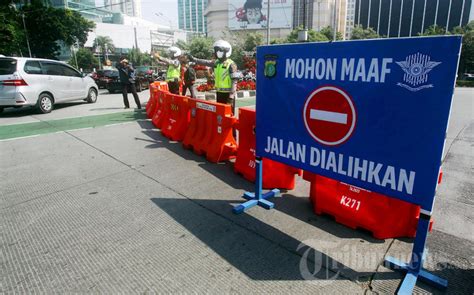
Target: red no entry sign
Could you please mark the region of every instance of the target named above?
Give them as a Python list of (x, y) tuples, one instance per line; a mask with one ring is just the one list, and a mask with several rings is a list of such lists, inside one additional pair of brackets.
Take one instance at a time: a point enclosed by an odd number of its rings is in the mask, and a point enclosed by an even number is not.
[(324, 86), (314, 90), (307, 99), (304, 107), (303, 114), (305, 125), (308, 131), (313, 138), (321, 144), (331, 146), (338, 145), (345, 142), (352, 134), (354, 130), (356, 122), (356, 112), (351, 98), (342, 90), (333, 86)]

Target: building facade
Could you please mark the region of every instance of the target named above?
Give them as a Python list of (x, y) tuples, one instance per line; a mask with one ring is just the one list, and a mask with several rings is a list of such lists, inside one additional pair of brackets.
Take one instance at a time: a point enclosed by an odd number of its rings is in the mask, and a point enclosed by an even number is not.
[(207, 33), (207, 19), (204, 13), (207, 6), (207, 0), (178, 0), (178, 23), (179, 29), (187, 31), (205, 34)]
[(365, 28), (369, 27), (374, 29), (380, 35), (390, 37), (403, 37), (416, 36), (423, 32), (430, 26), (435, 25), (443, 28), (448, 31), (452, 30), (455, 26), (465, 26), (473, 17), (473, 0), (355, 0), (354, 17), (354, 25), (360, 25)]
[(119, 12), (129, 16), (136, 17), (141, 17), (142, 15), (141, 4), (141, 0), (104, 0), (104, 8), (105, 8), (113, 12)]
[(270, 38), (284, 38), (291, 32), (293, 21), (293, 0), (263, 0), (259, 1), (251, 0), (209, 0), (205, 13), (207, 20), (207, 30), (208, 36), (218, 39), (225, 37), (229, 33), (239, 35), (247, 33), (258, 32), (266, 37), (267, 25), (267, 1), (270, 1)]
[[(336, 26), (337, 31), (342, 33), (344, 37), (346, 35), (347, 23), (347, 10), (350, 2), (356, 0), (294, 0), (293, 17), (293, 28), (302, 27), (305, 22), (306, 28), (318, 31), (328, 26), (332, 28)], [(306, 9), (306, 16), (303, 11)]]

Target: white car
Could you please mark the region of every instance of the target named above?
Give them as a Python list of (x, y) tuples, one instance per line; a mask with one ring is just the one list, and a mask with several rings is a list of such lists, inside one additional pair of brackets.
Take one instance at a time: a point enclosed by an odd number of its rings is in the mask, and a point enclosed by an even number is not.
[(6, 57), (0, 57), (0, 113), (7, 107), (36, 106), (39, 112), (44, 113), (48, 113), (52, 111), (54, 104), (69, 101), (80, 100), (84, 100), (90, 103), (96, 103), (98, 94), (98, 88), (93, 79), (82, 74), (78, 71), (63, 62), (52, 60), (32, 58)]

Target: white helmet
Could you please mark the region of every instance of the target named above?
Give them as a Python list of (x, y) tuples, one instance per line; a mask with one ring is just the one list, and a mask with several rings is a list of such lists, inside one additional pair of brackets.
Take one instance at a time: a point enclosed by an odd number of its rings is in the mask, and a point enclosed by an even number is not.
[(177, 57), (181, 55), (181, 51), (178, 47), (172, 46), (168, 49), (168, 51), (173, 58)]
[(216, 54), (218, 58), (222, 58), (225, 57), (227, 58), (231, 56), (232, 52), (232, 47), (229, 42), (223, 40), (219, 40), (215, 42), (214, 42), (213, 46), (215, 54)]

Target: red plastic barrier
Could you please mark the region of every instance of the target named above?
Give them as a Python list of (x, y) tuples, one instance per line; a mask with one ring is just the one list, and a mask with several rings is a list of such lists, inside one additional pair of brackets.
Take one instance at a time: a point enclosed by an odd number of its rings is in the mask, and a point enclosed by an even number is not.
[[(310, 173), (305, 171), (303, 178), (311, 181), (310, 196), (315, 213), (319, 215), (324, 214), (328, 214), (335, 217), (336, 222), (343, 224), (353, 229), (362, 228), (371, 231), (376, 239), (382, 239), (404, 237), (415, 237), (418, 219), (420, 211), (420, 206), (386, 196), (328, 178)], [(430, 225), (430, 232), (432, 227), (432, 219)]]
[(188, 103), (188, 98), (184, 96), (169, 94), (169, 99), (167, 100), (168, 114), (163, 122), (161, 130), (162, 134), (166, 137), (172, 140), (177, 141), (182, 141), (188, 127), (190, 117)]
[(153, 125), (159, 129), (162, 129), (163, 124), (167, 119), (169, 115), (170, 109), (169, 105), (170, 97), (171, 93), (164, 91), (158, 91), (155, 114), (153, 116), (152, 121)]
[(237, 146), (232, 130), (237, 118), (232, 117), (231, 106), (229, 105), (197, 99), (188, 98), (188, 105), (191, 113), (189, 125), (183, 140), (183, 146), (188, 149), (192, 148), (195, 153), (199, 155), (206, 154), (207, 161), (214, 162), (218, 162), (228, 160), (235, 157)]
[[(239, 121), (236, 127), (239, 131), (239, 139), (236, 160), (234, 164), (234, 171), (250, 181), (254, 182), (256, 177), (255, 172), (255, 157), (256, 139), (254, 130), (256, 122), (256, 113), (254, 109), (250, 108), (239, 108)], [(270, 189), (274, 188), (287, 189), (293, 189), (295, 185), (295, 174), (301, 175), (301, 170), (287, 165), (264, 158), (263, 161), (263, 172), (262, 187)]]

